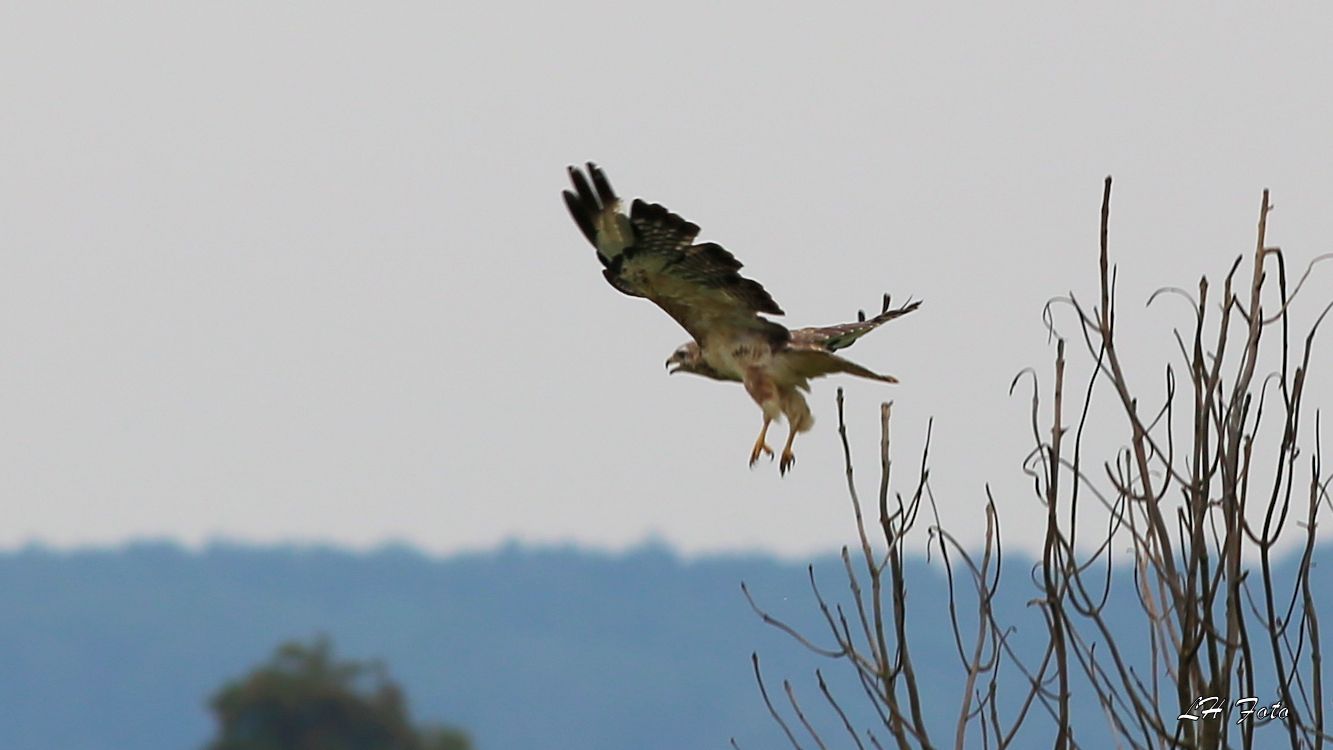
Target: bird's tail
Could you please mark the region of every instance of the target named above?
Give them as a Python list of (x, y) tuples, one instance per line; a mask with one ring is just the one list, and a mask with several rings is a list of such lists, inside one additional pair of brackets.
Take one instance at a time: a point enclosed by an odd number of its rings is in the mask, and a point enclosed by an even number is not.
[(829, 355), (837, 364), (840, 372), (855, 376), (887, 383), (899, 383), (898, 379), (892, 375), (877, 373), (865, 367), (837, 355)]
[[(807, 350), (805, 351), (790, 351), (785, 355), (791, 364), (792, 370), (799, 378), (817, 378), (840, 373), (844, 373), (855, 376), (887, 383), (898, 383), (898, 379), (891, 375), (878, 373), (840, 356), (824, 350)], [(808, 391), (808, 382), (799, 386)]]

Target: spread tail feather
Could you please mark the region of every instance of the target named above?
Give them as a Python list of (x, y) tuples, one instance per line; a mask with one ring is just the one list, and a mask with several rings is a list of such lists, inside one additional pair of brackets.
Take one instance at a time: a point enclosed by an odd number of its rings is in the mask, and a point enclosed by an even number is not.
[(868, 379), (875, 380), (882, 382), (895, 384), (899, 382), (897, 378), (891, 375), (877, 373), (851, 361), (836, 355), (831, 355), (830, 356), (839, 363), (841, 372)]
[[(803, 379), (811, 379), (838, 373), (842, 373), (887, 383), (899, 383), (898, 379), (891, 375), (878, 373), (840, 356), (824, 350), (807, 350), (786, 352), (793, 376)], [(801, 386), (808, 390), (808, 384)]]

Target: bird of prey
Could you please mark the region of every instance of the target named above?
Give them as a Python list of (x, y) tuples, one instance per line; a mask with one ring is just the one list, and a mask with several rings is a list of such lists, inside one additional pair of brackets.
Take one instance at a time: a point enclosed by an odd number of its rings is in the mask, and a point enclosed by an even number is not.
[(809, 380), (838, 372), (889, 383), (898, 382), (893, 376), (877, 373), (834, 354), (882, 324), (917, 309), (919, 301), (890, 310), (890, 297), (885, 294), (881, 313), (867, 319), (863, 311), (856, 321), (831, 326), (791, 329), (761, 316), (785, 314), (760, 284), (739, 274), (743, 264), (721, 246), (711, 242), (695, 243), (700, 227), (658, 205), (635, 199), (627, 215), (604, 173), (590, 162), (585, 173), (573, 166), (568, 169), (574, 188), (563, 193), (569, 211), (604, 267), (603, 276), (620, 292), (652, 301), (680, 324), (693, 339), (677, 349), (666, 362), (668, 371), (692, 373), (717, 380), (740, 382), (763, 412), (763, 424), (748, 459), (752, 467), (761, 454), (774, 455), (765, 440), (771, 422), (785, 416), (790, 429), (778, 466), (782, 476), (796, 463), (792, 447), (796, 434), (810, 430), (814, 420), (802, 391), (809, 392)]

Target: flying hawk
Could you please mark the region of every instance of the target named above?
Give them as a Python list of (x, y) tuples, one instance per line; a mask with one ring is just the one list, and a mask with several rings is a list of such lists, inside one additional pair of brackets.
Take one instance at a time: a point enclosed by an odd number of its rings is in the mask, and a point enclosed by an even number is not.
[(688, 372), (717, 380), (741, 382), (763, 412), (763, 425), (749, 457), (751, 467), (762, 454), (773, 455), (765, 440), (771, 422), (784, 416), (791, 428), (778, 465), (783, 476), (796, 460), (791, 447), (796, 434), (810, 430), (814, 420), (802, 391), (809, 391), (809, 379), (840, 372), (894, 384), (897, 378), (872, 371), (834, 354), (885, 322), (918, 309), (919, 301), (891, 310), (889, 296), (885, 294), (881, 313), (868, 319), (862, 311), (857, 322), (791, 330), (760, 315), (784, 314), (761, 284), (738, 274), (743, 264), (715, 242), (694, 243), (700, 228), (659, 205), (634, 200), (627, 215), (602, 170), (588, 162), (586, 175), (575, 167), (568, 168), (574, 190), (562, 193), (574, 221), (595, 249), (609, 284), (626, 295), (648, 298), (684, 327), (693, 340), (679, 347), (665, 363), (670, 372)]

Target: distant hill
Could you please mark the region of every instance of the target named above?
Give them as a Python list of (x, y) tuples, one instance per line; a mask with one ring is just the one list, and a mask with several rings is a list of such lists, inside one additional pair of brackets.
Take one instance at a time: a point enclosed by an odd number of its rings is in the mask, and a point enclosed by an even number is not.
[[(822, 667), (859, 718), (868, 719), (868, 706), (844, 665), (812, 656), (752, 614), (738, 587), (743, 579), (764, 606), (827, 643), (804, 565), (751, 556), (685, 561), (658, 545), (621, 555), (510, 546), (495, 552), (435, 560), (401, 547), (363, 554), (318, 548), (215, 546), (196, 554), (168, 544), (139, 544), (121, 550), (62, 553), (35, 548), (0, 555), (0, 744), (5, 750), (175, 750), (200, 747), (214, 730), (204, 702), (217, 687), (265, 659), (279, 642), (327, 633), (341, 657), (381, 660), (405, 689), (417, 720), (457, 724), (472, 733), (479, 750), (550, 748), (592, 750), (725, 748), (733, 735), (746, 750), (784, 747), (786, 742), (764, 708), (753, 681), (749, 654), (758, 649), (773, 692), (789, 676), (813, 719), (831, 731), (835, 721), (815, 686), (813, 669)], [(951, 721), (959, 699), (959, 663), (947, 625), (946, 588), (939, 566), (916, 561), (908, 574), (916, 668), (927, 675), (927, 707), (936, 722)], [(1027, 579), (1030, 562), (1008, 559), (1002, 618), (1018, 626), (1014, 643), (1042, 643), (1041, 618), (1025, 604), (1037, 594)], [(814, 565), (825, 595), (848, 602), (840, 560), (830, 556)], [(1128, 598), (1115, 610), (1132, 618), (1137, 609)], [(1333, 567), (1327, 546), (1319, 554), (1324, 571)], [(1325, 596), (1323, 623), (1333, 622)], [(1121, 580), (1112, 598), (1127, 595)]]

